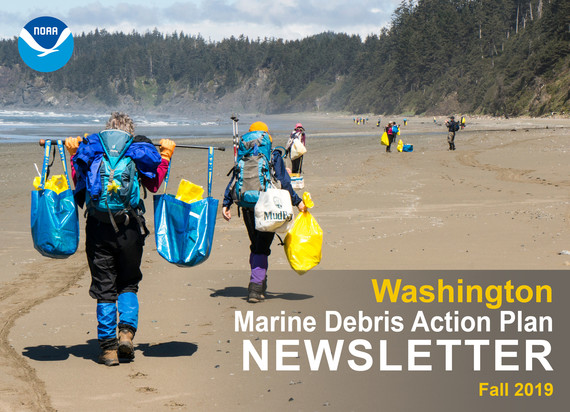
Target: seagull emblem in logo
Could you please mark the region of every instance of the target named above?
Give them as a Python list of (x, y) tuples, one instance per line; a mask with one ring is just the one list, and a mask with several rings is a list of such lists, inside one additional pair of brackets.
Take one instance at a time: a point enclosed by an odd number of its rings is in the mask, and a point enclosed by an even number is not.
[(60, 51), (56, 49), (72, 34), (69, 28), (65, 28), (62, 32), (55, 45), (51, 48), (47, 49), (39, 45), (29, 32), (24, 28), (23, 28), (20, 34), (20, 38), (21, 38), (27, 43), (29, 47), (39, 52), (38, 57), (43, 57), (54, 52)]

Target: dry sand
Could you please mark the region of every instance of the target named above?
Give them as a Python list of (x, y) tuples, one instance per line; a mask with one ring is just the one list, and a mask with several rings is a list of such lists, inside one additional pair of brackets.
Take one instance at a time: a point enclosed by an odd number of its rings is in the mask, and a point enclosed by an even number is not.
[[(141, 311), (135, 361), (111, 369), (97, 364), (95, 303), (88, 295), (89, 277), (82, 236), (80, 250), (68, 260), (49, 260), (34, 251), (29, 230), (29, 193), (34, 172), (33, 162), (41, 162), (42, 150), (32, 145), (3, 145), (0, 174), (1, 196), (0, 279), (0, 411), (88, 411), (116, 409), (127, 411), (214, 410), (377, 410), (381, 404), (387, 410), (410, 410), (423, 404), (403, 403), (412, 387), (420, 394), (422, 381), (402, 375), (379, 376), (376, 382), (363, 375), (306, 371), (288, 372), (243, 371), (242, 340), (260, 338), (259, 334), (234, 331), (234, 312), (254, 310), (256, 315), (317, 314), (330, 307), (353, 312), (372, 297), (351, 290), (351, 280), (343, 276), (343, 270), (391, 270), (546, 269), (569, 270), (570, 256), (559, 253), (570, 248), (569, 206), (570, 170), (570, 119), (468, 119), (467, 129), (457, 133), (455, 153), (447, 150), (445, 127), (429, 118), (410, 117), (400, 136), (405, 143), (415, 145), (412, 153), (385, 153), (373, 118), (365, 125), (354, 125), (352, 116), (299, 114), (291, 117), (291, 125), (300, 120), (306, 127), (308, 152), (304, 159), (305, 184), (316, 205), (312, 212), (324, 230), (323, 260), (318, 267), (301, 277), (290, 269), (284, 253), (275, 241), (270, 259), (269, 285), (270, 299), (254, 306), (245, 301), (248, 279), (248, 239), (242, 222), (235, 216), (229, 223), (218, 218), (214, 247), (208, 261), (196, 268), (179, 268), (166, 262), (156, 252), (153, 235), (147, 239), (142, 269), (144, 274), (140, 292)], [(203, 151), (177, 151), (171, 177), (172, 191), (181, 177), (205, 185), (206, 156)], [(216, 152), (213, 195), (221, 198), (233, 160), (232, 151)], [(273, 131), (275, 145), (285, 145), (288, 131)], [(152, 198), (148, 198), (147, 222), (152, 222)], [(460, 388), (453, 392), (458, 401), (465, 402)], [(264, 118), (270, 126), (272, 117)]]

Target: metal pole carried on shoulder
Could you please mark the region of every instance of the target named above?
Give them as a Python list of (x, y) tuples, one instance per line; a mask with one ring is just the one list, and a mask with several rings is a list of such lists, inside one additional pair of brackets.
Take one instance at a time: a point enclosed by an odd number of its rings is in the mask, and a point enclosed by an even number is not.
[(239, 120), (236, 114), (232, 114), (231, 119), (233, 123), (233, 137), (234, 157), (234, 163), (237, 162), (237, 152), (239, 144), (239, 139), (238, 124)]
[[(213, 146), (190, 145), (184, 144), (177, 144), (176, 146), (177, 148), (198, 149), (208, 149), (211, 147), (213, 147), (214, 150), (225, 151), (225, 147), (221, 147)], [(58, 141), (57, 140), (51, 139), (42, 139), (39, 141), (39, 145), (43, 147), (48, 140), (53, 143)], [(160, 147), (160, 143), (153, 143), (154, 146), (159, 147)], [(84, 139), (80, 138), (79, 138), (80, 143)]]

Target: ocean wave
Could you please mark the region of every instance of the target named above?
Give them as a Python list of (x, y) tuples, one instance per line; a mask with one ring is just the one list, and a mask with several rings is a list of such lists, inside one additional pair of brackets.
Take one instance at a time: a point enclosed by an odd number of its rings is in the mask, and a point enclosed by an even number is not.
[(51, 111), (47, 112), (43, 111), (10, 110), (0, 110), (0, 118), (37, 118), (62, 119), (67, 118), (74, 119), (85, 119), (101, 121), (101, 119), (107, 119), (109, 115), (103, 114), (72, 113), (59, 113)]

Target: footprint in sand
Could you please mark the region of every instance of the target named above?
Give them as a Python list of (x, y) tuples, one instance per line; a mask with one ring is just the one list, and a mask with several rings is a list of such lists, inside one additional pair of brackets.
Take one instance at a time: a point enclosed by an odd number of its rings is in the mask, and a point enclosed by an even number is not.
[(145, 393), (152, 393), (157, 392), (157, 390), (156, 388), (148, 387), (139, 387), (135, 390), (138, 392)]
[(136, 372), (136, 373), (128, 375), (130, 379), (142, 379), (147, 377), (148, 375), (141, 372)]

